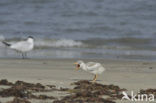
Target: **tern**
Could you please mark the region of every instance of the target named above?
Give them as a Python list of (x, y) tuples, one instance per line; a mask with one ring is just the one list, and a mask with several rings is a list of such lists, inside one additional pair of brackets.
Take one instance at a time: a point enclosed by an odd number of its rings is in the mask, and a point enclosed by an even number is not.
[(4, 42), (1, 42), (10, 48), (17, 51), (18, 52), (22, 53), (22, 57), (23, 59), (27, 56), (27, 52), (31, 51), (32, 49), (33, 51), (34, 45), (34, 38), (31, 36), (30, 36), (26, 39), (28, 40), (22, 41), (20, 41), (13, 44), (11, 44), (7, 42), (3, 41)]
[(95, 82), (97, 78), (97, 75), (103, 73), (101, 72), (105, 71), (105, 69), (101, 64), (96, 62), (92, 62), (84, 63), (84, 62), (80, 60), (78, 61), (75, 63), (74, 63), (76, 66), (76, 70), (79, 70), (81, 67), (81, 69), (89, 72), (95, 75), (92, 81)]

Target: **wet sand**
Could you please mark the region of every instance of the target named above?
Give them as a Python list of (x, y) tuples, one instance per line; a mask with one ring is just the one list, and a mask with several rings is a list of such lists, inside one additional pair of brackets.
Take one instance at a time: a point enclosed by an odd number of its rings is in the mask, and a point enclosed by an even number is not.
[[(9, 81), (14, 82), (18, 80), (21, 80), (26, 82), (35, 83), (40, 83), (46, 85), (55, 85), (59, 88), (60, 87), (69, 88), (73, 87), (70, 84), (77, 81), (82, 80), (91, 80), (94, 76), (82, 70), (76, 72), (75, 68), (73, 64), (76, 60), (70, 59), (60, 59), (42, 60), (28, 59), (24, 60), (20, 59), (1, 59), (0, 62), (0, 79), (6, 79)], [(103, 60), (83, 60), (86, 61), (93, 61), (102, 63), (106, 69), (106, 71), (102, 74), (98, 76), (98, 78), (97, 82), (102, 84), (106, 84), (108, 85), (110, 84), (117, 85), (122, 88), (126, 88), (130, 93), (130, 91), (134, 91), (137, 93), (140, 89), (155, 88), (156, 82), (155, 83), (156, 73), (156, 63), (154, 62), (150, 62), (130, 61), (123, 61)], [(7, 101), (13, 99), (11, 98), (2, 98), (1, 101)], [(58, 96), (62, 95), (57, 92), (52, 94), (54, 96)], [(116, 101), (118, 102), (120, 103), (120, 101)]]

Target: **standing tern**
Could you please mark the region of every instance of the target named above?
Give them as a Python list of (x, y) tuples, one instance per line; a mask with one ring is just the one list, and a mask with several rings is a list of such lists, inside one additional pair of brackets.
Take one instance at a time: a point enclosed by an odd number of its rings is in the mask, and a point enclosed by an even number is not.
[(73, 64), (76, 64), (76, 70), (79, 70), (81, 67), (81, 69), (89, 72), (95, 75), (92, 81), (95, 82), (97, 78), (97, 75), (103, 73), (101, 72), (105, 71), (105, 69), (101, 64), (96, 62), (92, 62), (84, 63), (85, 62), (78, 60), (80, 61), (78, 61), (75, 63)]
[(23, 60), (27, 55), (27, 52), (31, 51), (32, 49), (33, 51), (34, 45), (34, 38), (31, 36), (30, 36), (26, 39), (28, 40), (22, 41), (20, 41), (13, 44), (8, 43), (4, 41), (2, 43), (9, 47), (10, 48), (16, 50), (18, 52), (22, 53)]

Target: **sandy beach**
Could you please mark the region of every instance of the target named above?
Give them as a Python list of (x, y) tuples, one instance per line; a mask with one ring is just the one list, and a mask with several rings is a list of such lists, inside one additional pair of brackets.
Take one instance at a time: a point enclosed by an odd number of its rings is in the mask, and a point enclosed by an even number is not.
[[(156, 103), (156, 12), (156, 0), (0, 0), (0, 103)], [(87, 66), (82, 62), (74, 65), (75, 62), (79, 60), (78, 57), (85, 62), (98, 62), (102, 64), (106, 70), (101, 75), (97, 75), (97, 73), (101, 73), (104, 69), (99, 65), (94, 65), (90, 63), (91, 67)], [(85, 71), (93, 72), (97, 78), (97, 82), (93, 82), (94, 75)], [(80, 70), (76, 71), (76, 66), (81, 67), (87, 71)]]
[[(1, 59), (0, 62), (0, 78), (2, 79), (6, 79), (9, 81), (14, 82), (18, 80), (19, 80), (32, 83), (40, 83), (46, 85), (56, 85), (59, 89), (59, 87), (68, 88), (72, 88), (71, 83), (74, 82), (81, 80), (92, 80), (93, 76), (91, 74), (81, 70), (77, 71), (76, 71), (73, 63), (77, 60), (71, 59), (51, 59), (47, 60), (37, 59), (28, 59), (24, 60), (20, 59)], [(130, 61), (123, 61), (103, 60), (95, 60), (92, 59), (88, 60), (84, 60), (85, 62), (90, 61), (94, 61), (102, 63), (106, 70), (103, 74), (99, 75), (98, 78), (97, 82), (102, 84), (106, 84), (108, 85), (110, 84), (117, 85), (122, 88), (126, 88), (130, 93), (130, 91), (134, 91), (137, 93), (140, 89), (155, 88), (156, 82), (155, 83), (156, 74), (155, 76), (156, 70), (156, 63), (154, 62), (150, 62)], [(9, 101), (7, 100), (12, 100), (12, 98), (0, 98), (1, 103)], [(50, 93), (54, 96), (58, 96), (61, 94), (54, 93)], [(119, 103), (122, 101), (117, 101), (117, 103)], [(128, 101), (125, 103), (129, 103)], [(37, 103), (36, 100), (35, 103)], [(45, 102), (48, 103), (50, 102)]]

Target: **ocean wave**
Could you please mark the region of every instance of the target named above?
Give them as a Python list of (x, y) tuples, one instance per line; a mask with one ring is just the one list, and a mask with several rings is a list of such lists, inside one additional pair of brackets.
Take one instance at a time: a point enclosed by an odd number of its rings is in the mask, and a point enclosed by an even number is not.
[(0, 41), (6, 40), (4, 39), (6, 38), (2, 35), (0, 35)]
[(83, 46), (83, 43), (81, 41), (77, 41), (69, 39), (65, 39), (51, 40), (47, 40), (39, 39), (35, 41), (35, 46), (40, 47), (79, 47)]
[[(83, 40), (77, 40), (69, 39), (61, 38), (63, 39), (46, 38), (35, 38), (35, 48), (40, 48), (44, 49), (53, 48), (60, 48), (65, 47), (63, 48), (70, 47), (77, 47), (81, 48), (102, 49), (106, 49), (123, 50), (141, 50), (155, 50), (156, 46), (154, 45), (156, 40), (156, 39), (144, 38), (132, 38), (126, 37), (128, 38), (111, 39), (95, 38)], [(14, 43), (21, 40), (25, 40), (26, 39), (20, 38), (10, 38), (12, 39), (7, 38), (6, 41), (10, 43)], [(0, 41), (3, 41), (5, 39), (4, 36), (0, 35)], [(1, 46), (1, 42), (0, 44)]]
[(5, 45), (1, 42), (4, 41), (5, 39), (5, 37), (3, 35), (0, 35), (0, 47), (4, 46)]

